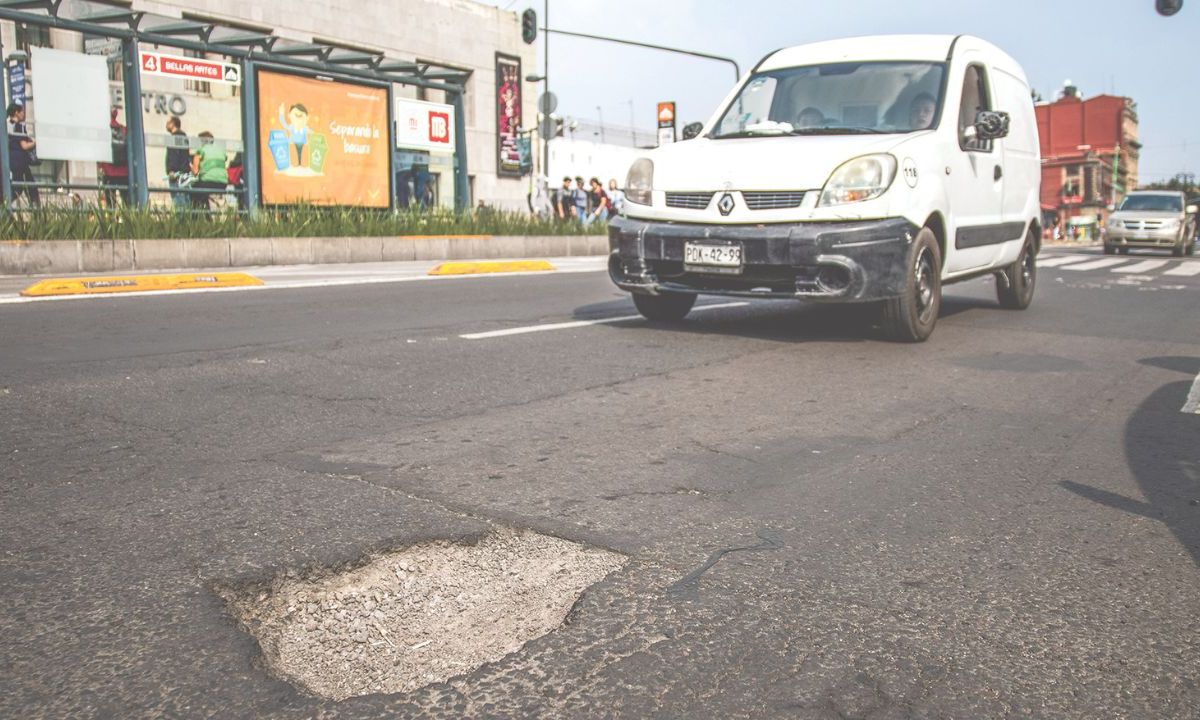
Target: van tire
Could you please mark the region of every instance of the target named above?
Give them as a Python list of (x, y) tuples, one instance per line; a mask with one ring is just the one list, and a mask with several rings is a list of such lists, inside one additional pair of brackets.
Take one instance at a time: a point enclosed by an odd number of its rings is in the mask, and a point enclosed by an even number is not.
[(1110, 244), (1104, 244), (1103, 250), (1105, 255), (1114, 255), (1117, 251), (1116, 247)]
[(685, 318), (696, 302), (697, 295), (686, 293), (662, 293), (658, 295), (635, 294), (632, 299), (639, 313), (649, 320), (667, 322), (678, 322)]
[(1033, 237), (1029, 234), (1016, 261), (997, 274), (996, 287), (999, 304), (1005, 309), (1024, 310), (1031, 303), (1036, 285), (1036, 250), (1033, 244)]
[(1185, 240), (1181, 240), (1176, 246), (1172, 248), (1172, 253), (1174, 257), (1182, 257), (1185, 255), (1187, 248), (1187, 244)]
[(888, 338), (902, 342), (924, 342), (932, 333), (940, 311), (941, 289), (941, 261), (939, 245), (935, 236), (929, 228), (921, 228), (910, 247), (906, 259), (907, 270), (904, 291), (901, 296), (883, 301), (882, 309), (882, 327)]

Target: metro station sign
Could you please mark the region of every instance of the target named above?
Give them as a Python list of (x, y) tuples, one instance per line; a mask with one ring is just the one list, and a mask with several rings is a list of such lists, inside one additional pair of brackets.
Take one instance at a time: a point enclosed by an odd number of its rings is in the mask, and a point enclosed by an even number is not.
[(204, 59), (171, 55), (155, 52), (141, 51), (140, 56), (140, 65), (142, 73), (164, 76), (234, 85), (241, 85), (241, 70), (239, 65)]

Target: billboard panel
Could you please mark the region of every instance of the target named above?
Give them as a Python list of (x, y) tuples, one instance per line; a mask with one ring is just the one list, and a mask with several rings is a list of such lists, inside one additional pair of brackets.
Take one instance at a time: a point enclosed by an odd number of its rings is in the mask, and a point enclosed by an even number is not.
[(388, 94), (386, 89), (346, 82), (321, 80), (260, 69), (258, 76), (259, 148), (262, 200), (266, 204), (305, 203), (385, 208), (390, 206), (389, 190), (390, 154), (388, 135)]
[(34, 46), (31, 50), (32, 67), (36, 75), (35, 130), (38, 156), (43, 159), (86, 161), (110, 163), (113, 159), (108, 83), (108, 64), (104, 57)]
[(497, 150), (497, 175), (521, 176), (520, 155), (517, 140), (522, 121), (521, 72), (521, 62), (519, 57), (497, 53), (495, 57), (496, 61)]
[(451, 105), (399, 98), (394, 101), (394, 121), (396, 128), (396, 147), (404, 149), (418, 149), (442, 152), (453, 152), (455, 148), (454, 112)]

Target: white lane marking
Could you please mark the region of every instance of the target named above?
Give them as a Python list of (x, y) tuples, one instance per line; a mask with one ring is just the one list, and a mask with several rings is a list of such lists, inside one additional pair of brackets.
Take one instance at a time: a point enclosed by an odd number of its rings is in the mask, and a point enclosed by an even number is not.
[(1068, 270), (1090, 270), (1103, 268), (1121, 264), (1129, 261), (1125, 258), (1103, 258), (1078, 264), (1065, 265), (1059, 269)]
[(1079, 261), (1088, 259), (1092, 256), (1082, 255), (1054, 255), (1046, 257), (1038, 257), (1037, 262), (1037, 267), (1053, 267)]
[[(471, 340), (484, 339), (531, 333), (575, 328), (645, 319), (640, 315), (627, 315), (614, 317), (526, 326), (474, 333), (462, 334), (459, 338)], [(693, 308), (692, 312), (707, 310), (748, 306), (750, 302), (734, 302), (697, 306)]]
[(268, 278), (262, 278), (267, 284), (259, 286), (247, 286), (220, 288), (200, 288), (163, 291), (147, 291), (85, 295), (73, 295), (34, 297), (10, 296), (0, 298), (0, 304), (20, 304), (38, 302), (84, 300), (110, 300), (132, 297), (170, 297), (184, 294), (273, 290), (395, 283), (419, 281), (447, 281), (473, 279), (477, 280), (524, 276), (543, 277), (556, 275), (606, 271), (607, 265), (600, 267), (561, 268), (550, 272), (544, 271), (436, 276), (419, 275), (388, 277), (345, 278), (276, 282)]
[(1109, 272), (1120, 273), (1142, 273), (1162, 267), (1168, 264), (1169, 260), (1147, 260), (1124, 267), (1114, 268)]
[(1191, 276), (1200, 275), (1200, 261), (1185, 261), (1173, 268), (1164, 272), (1163, 275), (1174, 276)]
[(1181, 412), (1189, 414), (1200, 414), (1200, 375), (1197, 376), (1193, 383), (1185, 404), (1181, 409)]

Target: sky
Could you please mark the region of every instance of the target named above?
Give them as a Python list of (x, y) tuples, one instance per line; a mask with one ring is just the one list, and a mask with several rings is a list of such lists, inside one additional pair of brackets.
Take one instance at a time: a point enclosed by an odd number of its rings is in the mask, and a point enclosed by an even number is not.
[[(857, 0), (853, 2), (794, 0), (549, 0), (549, 28), (642, 41), (734, 58), (744, 74), (766, 54), (778, 48), (827, 39), (877, 34), (908, 33), (972, 34), (999, 45), (1023, 66), (1035, 91), (1052, 100), (1068, 78), (1088, 97), (1102, 93), (1129, 96), (1137, 103), (1142, 151), (1138, 175), (1141, 184), (1168, 179), (1183, 170), (1200, 174), (1200, 94), (1190, 56), (1200, 42), (1200, 0), (1186, 0), (1183, 10), (1169, 19), (1156, 14), (1153, 0), (1006, 0), (991, 2), (952, 0)], [(638, 128), (652, 129), (657, 101), (677, 101), (679, 124), (707, 119), (734, 84), (734, 70), (729, 64), (590, 40), (550, 35), (550, 89), (559, 99), (557, 115), (628, 126), (632, 115)], [(544, 0), (487, 0), (491, 4), (518, 13), (533, 6), (544, 25)], [(540, 69), (543, 59), (543, 37), (536, 41)]]

